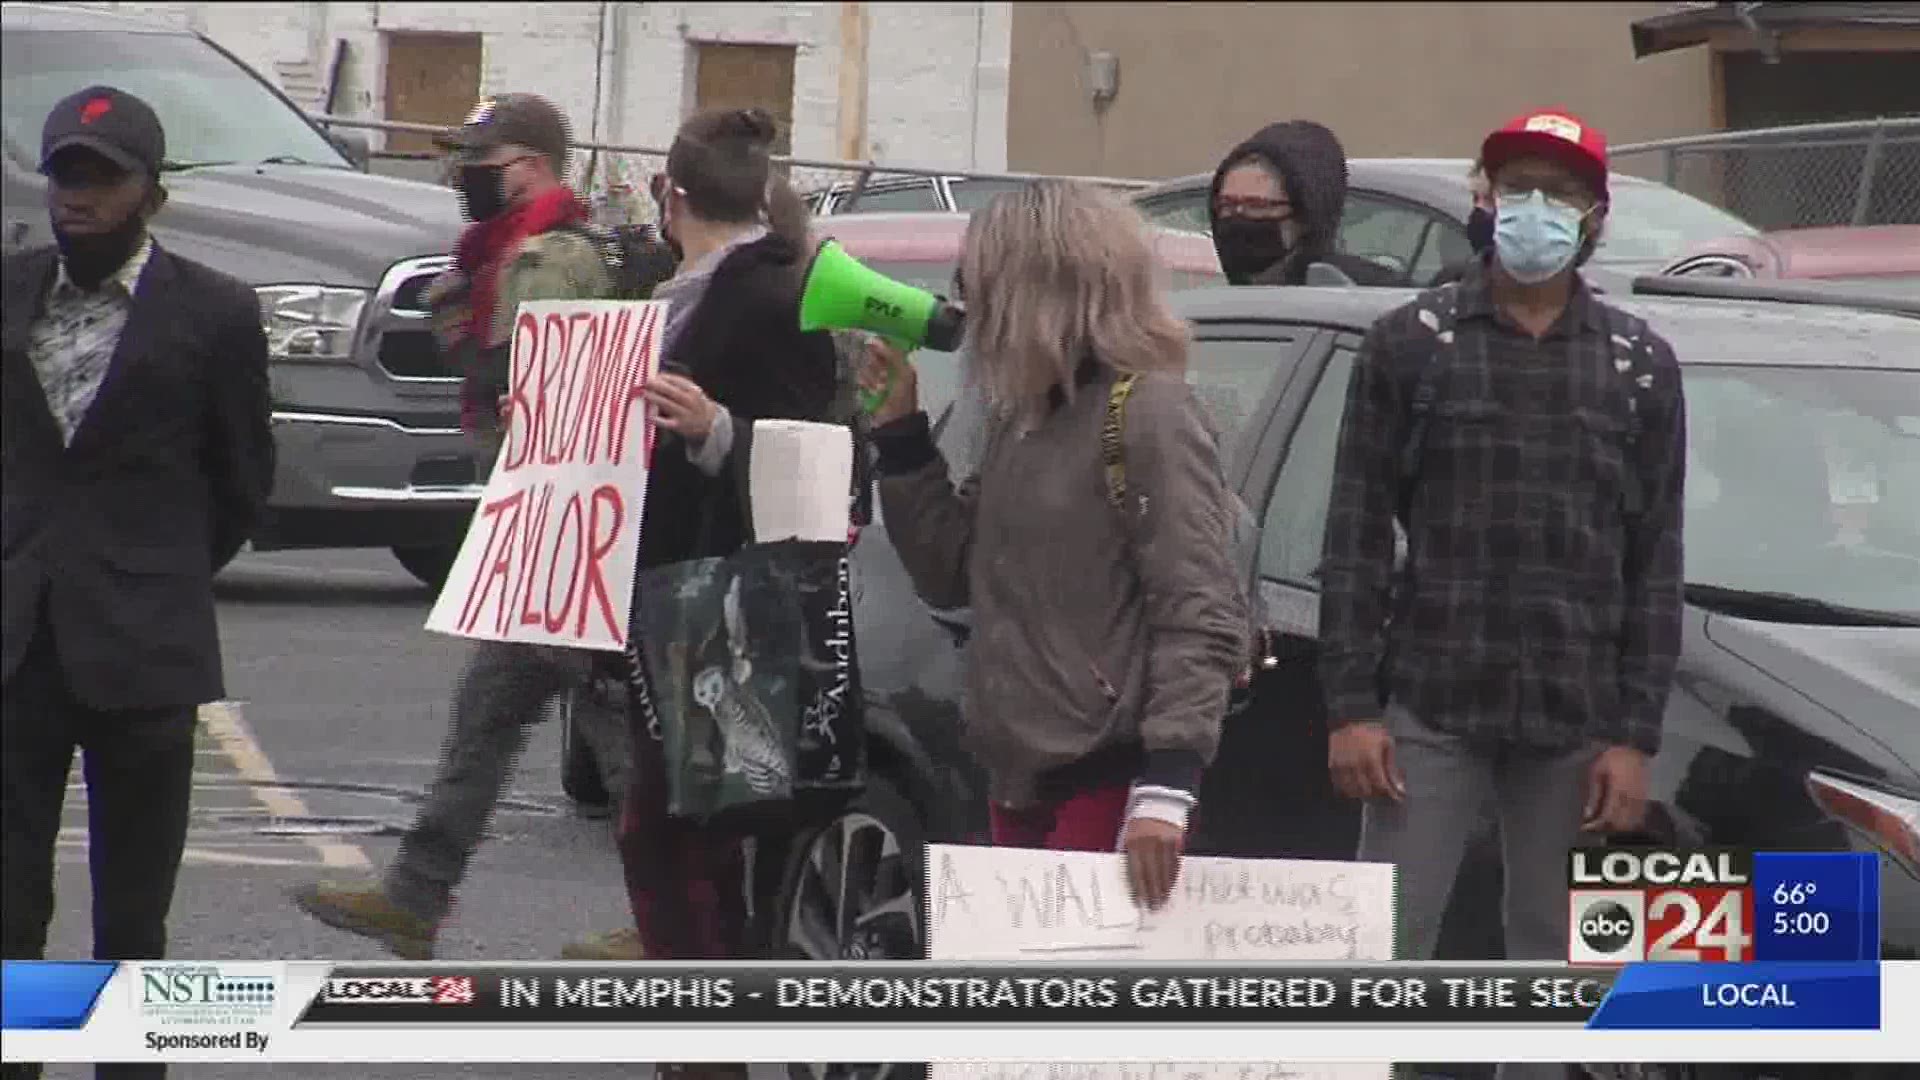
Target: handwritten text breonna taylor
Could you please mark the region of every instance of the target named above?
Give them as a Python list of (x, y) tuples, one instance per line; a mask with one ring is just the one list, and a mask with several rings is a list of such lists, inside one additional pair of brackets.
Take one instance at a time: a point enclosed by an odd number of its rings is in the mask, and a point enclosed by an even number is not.
[(506, 437), (461, 551), (428, 622), (429, 629), (461, 636), (612, 650), (624, 646), (654, 429), (641, 395), (657, 367), (663, 307), (649, 302), (554, 301), (521, 305), (513, 334)]

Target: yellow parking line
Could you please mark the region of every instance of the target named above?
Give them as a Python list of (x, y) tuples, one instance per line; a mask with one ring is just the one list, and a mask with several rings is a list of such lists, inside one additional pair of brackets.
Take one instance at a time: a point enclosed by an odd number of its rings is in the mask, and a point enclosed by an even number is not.
[[(281, 786), (276, 771), (242, 717), (238, 707), (226, 701), (201, 706), (201, 718), (242, 779), (253, 785), (253, 796), (269, 813), (282, 817), (297, 818), (310, 816), (310, 810), (294, 791)], [(308, 835), (298, 839), (312, 848), (325, 866), (363, 870), (371, 867), (371, 862), (357, 845), (334, 837)]]

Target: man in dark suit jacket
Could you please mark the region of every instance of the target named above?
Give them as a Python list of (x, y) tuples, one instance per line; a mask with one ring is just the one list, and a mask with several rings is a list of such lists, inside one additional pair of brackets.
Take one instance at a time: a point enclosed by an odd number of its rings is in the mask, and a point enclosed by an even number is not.
[(266, 346), (257, 298), (245, 284), (154, 246), (146, 224), (165, 202), (159, 178), (165, 135), (148, 105), (112, 87), (93, 87), (56, 105), (43, 128), (42, 158), (56, 247), (5, 256), (0, 433), (5, 473), (0, 479), (0, 686), (4, 693), (4, 753), (0, 758), (5, 958), (39, 958), (53, 911), (53, 858), (74, 749), (84, 750), (93, 884), (94, 954), (105, 960), (164, 956), (166, 919), (188, 824), (197, 707), (225, 695), (211, 577), (239, 551), (270, 490), (273, 472)]

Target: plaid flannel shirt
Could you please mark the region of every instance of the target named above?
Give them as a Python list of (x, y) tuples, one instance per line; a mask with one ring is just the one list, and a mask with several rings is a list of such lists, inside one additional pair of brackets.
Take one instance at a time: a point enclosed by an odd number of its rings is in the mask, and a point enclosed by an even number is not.
[[(1438, 730), (1551, 753), (1594, 741), (1656, 752), (1682, 629), (1682, 508), (1685, 462), (1685, 412), (1679, 367), (1670, 346), (1656, 335), (1637, 391), (1611, 340), (1625, 322), (1579, 282), (1561, 319), (1538, 341), (1496, 312), (1487, 275), (1473, 273), (1460, 285), (1451, 364), (1433, 377), (1434, 393), (1412, 482), (1403, 476), (1403, 450), (1415, 427), (1411, 405), (1423, 366), (1447, 360), (1432, 317), (1418, 300), (1383, 316), (1367, 335), (1349, 391), (1338, 448), (1322, 572), (1322, 676), (1333, 724), (1376, 718), (1390, 699)], [(1400, 575), (1393, 572), (1395, 516), (1404, 497), (1409, 559)], [(1629, 514), (1625, 493), (1637, 482), (1642, 510)], [(1638, 439), (1627, 438), (1629, 417), (1640, 412)]]

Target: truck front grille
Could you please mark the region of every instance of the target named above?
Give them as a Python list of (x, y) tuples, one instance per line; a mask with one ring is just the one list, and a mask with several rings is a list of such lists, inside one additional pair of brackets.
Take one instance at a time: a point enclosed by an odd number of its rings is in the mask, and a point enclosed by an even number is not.
[(435, 343), (429, 325), (429, 313), (424, 298), (428, 287), (450, 262), (446, 256), (411, 259), (395, 264), (385, 275), (375, 298), (372, 346), (382, 369), (397, 380), (410, 381), (426, 380), (437, 381), (458, 380), (459, 373), (451, 369)]

